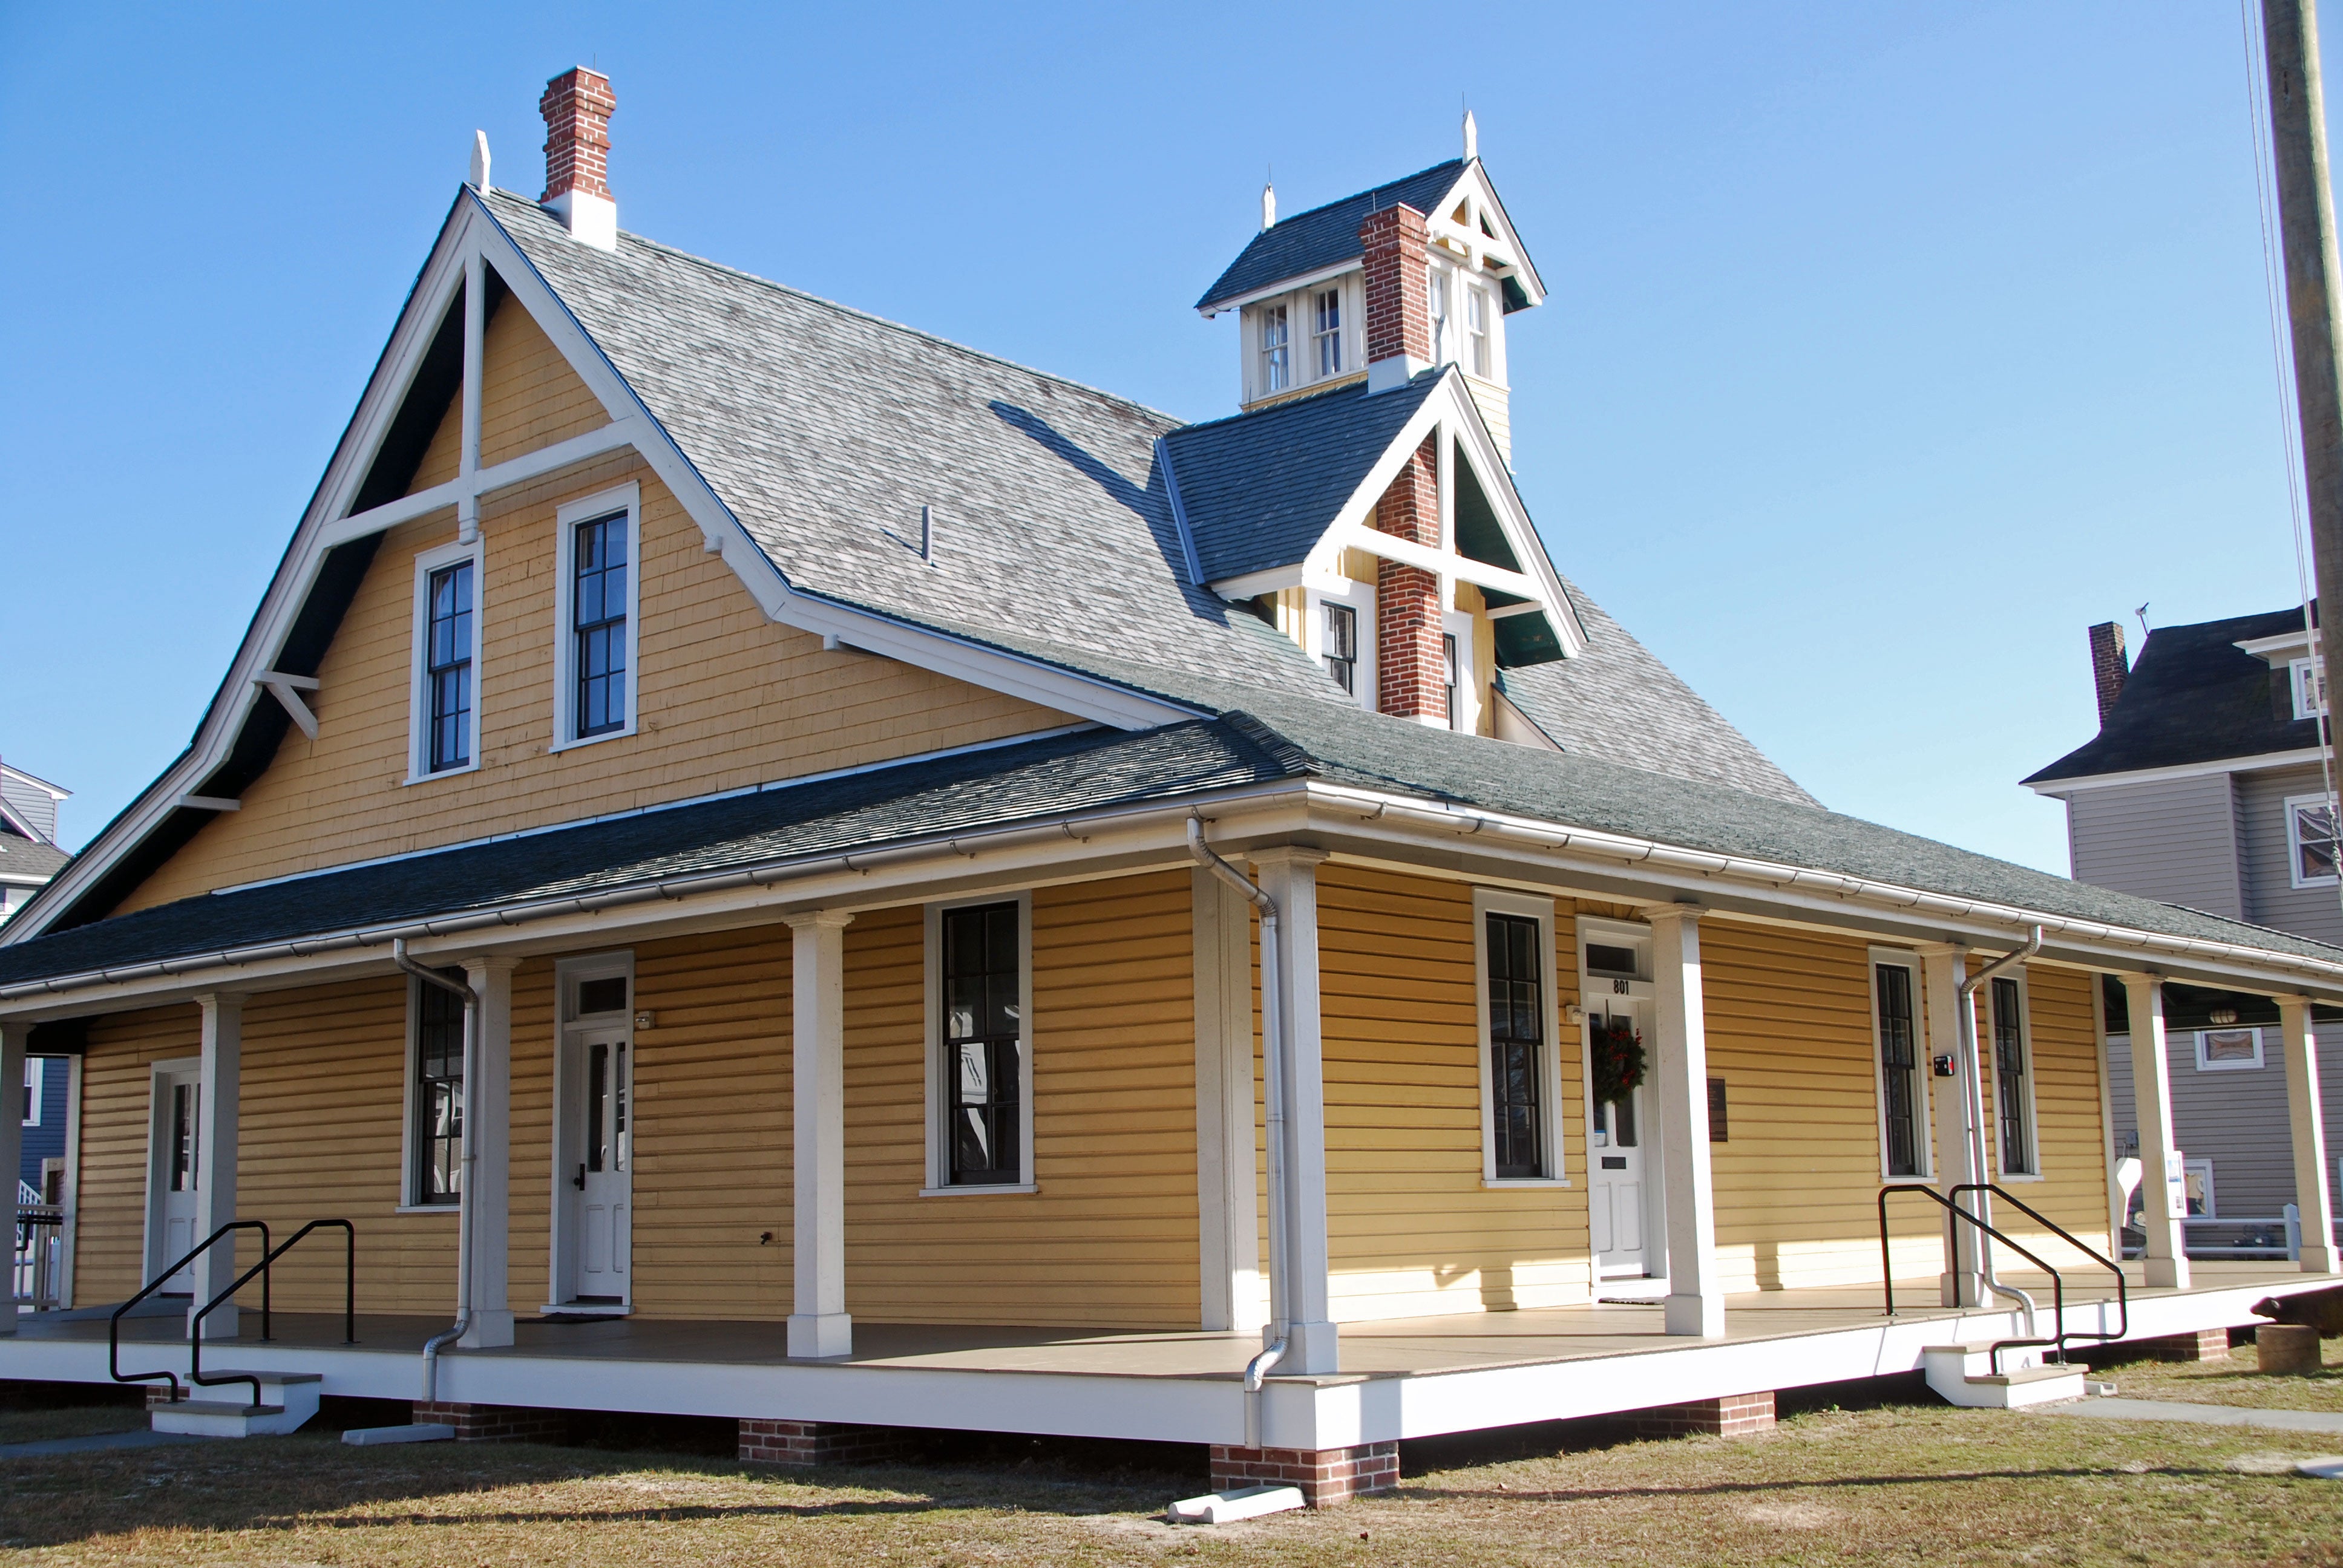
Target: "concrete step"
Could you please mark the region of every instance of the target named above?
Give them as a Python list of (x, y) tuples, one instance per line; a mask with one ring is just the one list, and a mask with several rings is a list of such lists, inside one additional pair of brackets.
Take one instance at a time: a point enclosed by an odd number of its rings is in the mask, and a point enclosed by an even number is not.
[(277, 1435), (298, 1430), (317, 1414), (322, 1381), (318, 1374), (219, 1369), (206, 1371), (208, 1379), (251, 1376), (259, 1378), (261, 1403), (256, 1409), (246, 1402), (250, 1384), (210, 1382), (203, 1387), (224, 1397), (193, 1398), (154, 1407), (149, 1422), (155, 1432), (214, 1436)]
[(1950, 1403), (1969, 1408), (2013, 1408), (2085, 1397), (2087, 1369), (2078, 1364), (2042, 1364), (2039, 1347), (2012, 1348), (2002, 1355), (2003, 1372), (1993, 1372), (1988, 1346), (1955, 1345), (1925, 1347), (1922, 1364), (1930, 1387)]

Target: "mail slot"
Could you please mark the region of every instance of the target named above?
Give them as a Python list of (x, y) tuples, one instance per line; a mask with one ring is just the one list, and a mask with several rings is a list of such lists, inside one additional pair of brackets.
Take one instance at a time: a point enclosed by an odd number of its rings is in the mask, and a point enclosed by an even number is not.
[(1627, 1161), (1624, 1156), (1614, 1155), (1602, 1156), (1601, 1169), (1623, 1171), (1627, 1168)]

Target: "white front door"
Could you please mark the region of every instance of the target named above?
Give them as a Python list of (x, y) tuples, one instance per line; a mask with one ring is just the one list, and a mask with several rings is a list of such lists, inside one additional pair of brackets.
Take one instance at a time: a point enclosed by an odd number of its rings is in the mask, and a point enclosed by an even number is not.
[(567, 1302), (581, 1306), (621, 1306), (628, 1301), (631, 1204), (631, 1054), (629, 1035), (623, 1025), (573, 1028), (566, 1045), (569, 1110), (568, 1254), (574, 1262)]
[[(1641, 1085), (1609, 1100), (1593, 1098), (1589, 1141), (1591, 1243), (1598, 1276), (1643, 1276), (1648, 1272), (1644, 1166), (1649, 1139)], [(1601, 1064), (1606, 1053), (1632, 1055), (1642, 1036), (1640, 1008), (1624, 998), (1596, 998), (1587, 1006), (1590, 1086), (1604, 1083)], [(1591, 1098), (1602, 1092), (1591, 1086)]]
[[(191, 1063), (186, 1067), (156, 1071), (153, 1081), (150, 1171), (153, 1183), (151, 1251), (146, 1271), (148, 1278), (186, 1254), (200, 1240), (198, 1180), (201, 1126), (199, 1068)], [(193, 1267), (181, 1268), (164, 1287), (167, 1293), (193, 1293)]]

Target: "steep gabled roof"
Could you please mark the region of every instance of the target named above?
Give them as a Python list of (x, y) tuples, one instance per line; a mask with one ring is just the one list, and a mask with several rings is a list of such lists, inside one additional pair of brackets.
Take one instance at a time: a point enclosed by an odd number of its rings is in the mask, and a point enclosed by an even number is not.
[(2237, 643), (2303, 631), (2303, 610), (2296, 608), (2191, 625), (2158, 628), (2150, 633), (2097, 737), (2022, 781), (2034, 787), (2093, 777), (2311, 749), (2320, 744), (2317, 719), (2295, 719), (2286, 672), (2236, 647)]
[(1188, 426), (1165, 437), (1184, 516), (1195, 543), (1202, 578), (1209, 583), (1302, 561), (1441, 380), (1438, 373), (1426, 370), (1404, 387), (1371, 396), (1364, 383), (1213, 422)]
[(1199, 311), (1212, 310), (1285, 279), (1303, 276), (1362, 256), (1358, 230), (1366, 216), (1399, 202), (1428, 215), (1442, 209), (1468, 166), (1463, 159), (1452, 159), (1398, 180), (1281, 220), (1258, 234), (1195, 305)]

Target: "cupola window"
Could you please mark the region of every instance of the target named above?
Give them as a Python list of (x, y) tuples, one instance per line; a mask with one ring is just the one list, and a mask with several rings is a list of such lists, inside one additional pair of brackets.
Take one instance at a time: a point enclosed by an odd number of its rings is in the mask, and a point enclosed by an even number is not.
[(1262, 307), (1261, 314), (1261, 334), (1263, 392), (1273, 393), (1286, 389), (1292, 383), (1287, 306), (1281, 303)]
[(1341, 292), (1338, 287), (1317, 291), (1315, 297), (1315, 340), (1317, 351), (1317, 375), (1322, 378), (1340, 374), (1342, 370)]
[(1323, 656), (1329, 671), (1346, 693), (1356, 696), (1357, 644), (1357, 612), (1353, 607), (1328, 602), (1323, 607), (1325, 617)]

